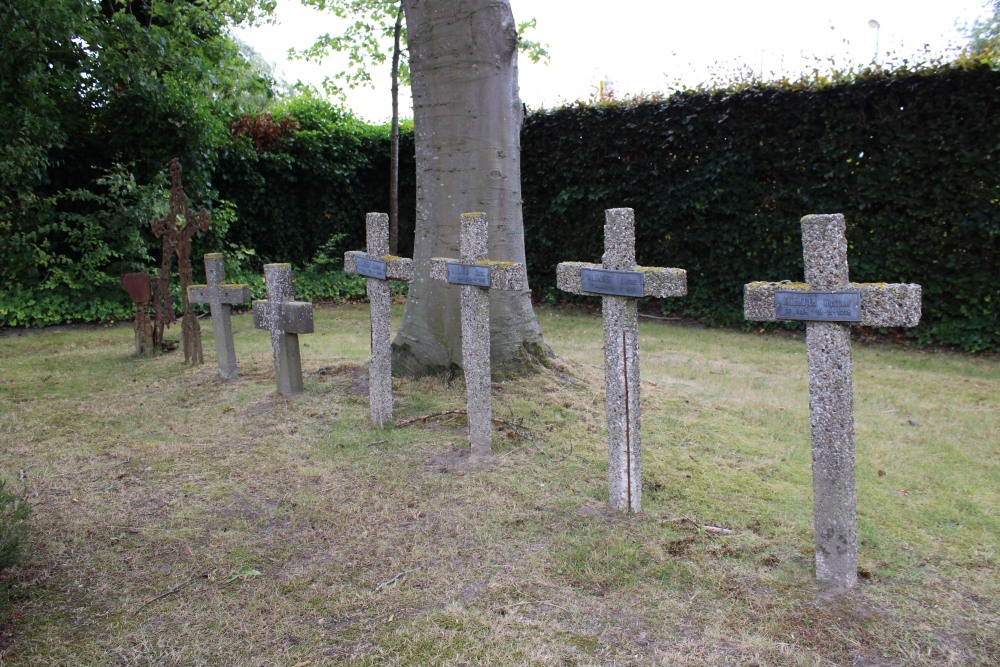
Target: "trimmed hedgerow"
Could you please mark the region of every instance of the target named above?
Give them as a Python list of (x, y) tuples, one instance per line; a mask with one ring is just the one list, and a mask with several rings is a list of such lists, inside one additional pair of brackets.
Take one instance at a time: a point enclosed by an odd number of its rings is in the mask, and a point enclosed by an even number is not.
[(859, 281), (913, 282), (923, 284), (923, 320), (912, 334), (923, 342), (958, 346), (971, 351), (1000, 349), (1000, 295), (997, 284), (1000, 250), (1000, 73), (985, 66), (971, 65), (864, 75), (850, 81), (818, 87), (800, 83), (738, 90), (680, 94), (664, 101), (570, 107), (529, 116), (522, 138), (522, 168), (528, 263), (533, 286), (545, 295), (554, 291), (555, 263), (565, 260), (599, 261), (603, 248), (603, 209), (627, 206), (637, 210), (637, 258), (641, 264), (687, 268), (690, 295), (666, 301), (664, 307), (719, 325), (742, 325), (742, 284), (755, 280), (799, 279), (803, 276), (799, 220), (804, 214), (843, 212), (847, 218), (851, 279)]

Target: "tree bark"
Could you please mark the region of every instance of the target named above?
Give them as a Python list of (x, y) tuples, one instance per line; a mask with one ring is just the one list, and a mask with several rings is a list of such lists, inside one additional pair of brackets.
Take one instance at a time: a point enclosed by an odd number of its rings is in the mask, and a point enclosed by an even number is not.
[[(507, 0), (403, 0), (407, 24), (415, 126), (417, 202), (414, 259), (415, 278), (410, 286), (401, 328), (393, 344), (393, 368), (398, 374), (417, 375), (462, 367), (459, 288), (429, 279), (431, 257), (459, 257), (460, 214), (467, 212), (485, 212), (489, 223), (488, 259), (523, 263), (525, 259), (520, 176), (520, 133), (524, 111), (518, 94), (516, 26)], [(494, 374), (504, 375), (519, 372), (538, 358), (550, 355), (531, 306), (529, 290), (490, 294), (491, 363)]]

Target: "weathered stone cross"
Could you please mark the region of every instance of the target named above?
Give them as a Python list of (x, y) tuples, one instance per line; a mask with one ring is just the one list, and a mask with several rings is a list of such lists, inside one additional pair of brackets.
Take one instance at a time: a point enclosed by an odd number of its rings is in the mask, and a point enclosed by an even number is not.
[(393, 419), (390, 332), (390, 292), (389, 279), (408, 281), (413, 279), (412, 260), (389, 255), (388, 215), (384, 213), (367, 213), (366, 220), (367, 252), (349, 251), (345, 254), (344, 272), (365, 275), (371, 315), (371, 357), (369, 375), (370, 412), (372, 423), (380, 428)]
[(838, 589), (850, 589), (856, 584), (858, 559), (857, 546), (854, 427), (850, 324), (873, 326), (917, 326), (921, 311), (921, 286), (912, 284), (849, 283), (845, 226), (843, 214), (805, 216), (801, 221), (806, 283), (758, 282), (747, 284), (744, 289), (745, 319), (759, 321), (798, 320), (807, 321), (806, 330), (812, 443), (816, 576), (819, 581)]
[(265, 280), (268, 299), (252, 302), (255, 328), (271, 331), (273, 354), (278, 390), (282, 395), (293, 395), (303, 391), (303, 384), (298, 339), (298, 334), (314, 332), (313, 309), (312, 303), (292, 301), (293, 296), (291, 268), (290, 264), (265, 264)]
[(249, 286), (245, 284), (224, 284), (225, 272), (223, 255), (219, 253), (209, 253), (204, 256), (207, 285), (189, 285), (188, 290), (188, 302), (193, 303), (207, 303), (210, 307), (220, 377), (233, 380), (238, 375), (232, 329), (230, 305), (244, 303), (250, 300)]
[(490, 290), (514, 291), (527, 289), (527, 278), (524, 265), (520, 263), (487, 260), (488, 225), (485, 213), (463, 213), (461, 220), (460, 243), (461, 260), (442, 258), (431, 258), (430, 278), (461, 285), (462, 362), (466, 385), (471, 452), (473, 460), (487, 461), (492, 458), (492, 426), (489, 297)]
[(640, 386), (637, 311), (637, 299), (648, 296), (661, 297), (684, 296), (687, 292), (686, 271), (674, 268), (642, 267), (635, 265), (635, 214), (630, 208), (606, 209), (604, 238), (605, 250), (601, 265), (579, 262), (564, 262), (557, 265), (557, 285), (559, 289), (577, 294), (602, 296), (609, 465), (609, 503), (614, 510), (641, 511), (641, 487)]

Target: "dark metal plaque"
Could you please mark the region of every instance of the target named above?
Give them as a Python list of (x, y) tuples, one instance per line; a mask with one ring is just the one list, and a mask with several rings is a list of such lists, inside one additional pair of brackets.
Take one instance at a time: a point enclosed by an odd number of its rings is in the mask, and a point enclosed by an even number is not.
[(644, 277), (642, 273), (633, 271), (620, 271), (600, 269), (581, 269), (581, 286), (584, 291), (602, 294), (630, 297), (644, 297)]
[(860, 292), (856, 291), (833, 292), (829, 291), (780, 290), (775, 292), (776, 319), (811, 321), (857, 322), (861, 321), (860, 312)]
[(387, 262), (380, 260), (374, 260), (360, 257), (356, 257), (355, 261), (357, 273), (363, 276), (383, 280), (387, 279), (386, 271), (387, 269)]
[(485, 266), (461, 264), (457, 263), (447, 263), (447, 279), (448, 283), (455, 284), (469, 285), (490, 288), (490, 267)]

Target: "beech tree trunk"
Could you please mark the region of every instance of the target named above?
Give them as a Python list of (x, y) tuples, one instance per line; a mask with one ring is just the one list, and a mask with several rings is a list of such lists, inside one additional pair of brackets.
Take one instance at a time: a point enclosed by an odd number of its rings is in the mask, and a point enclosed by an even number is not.
[[(508, 0), (403, 0), (408, 32), (415, 130), (417, 200), (414, 259), (415, 276), (410, 286), (401, 328), (393, 344), (393, 368), (398, 374), (417, 375), (462, 367), (460, 289), (429, 278), (431, 257), (459, 257), (460, 214), (467, 212), (486, 212), (489, 225), (489, 260), (525, 262), (520, 175), (520, 132), (524, 113), (518, 92), (516, 27)], [(494, 292), (490, 294), (491, 363), (494, 374), (517, 373), (538, 357), (550, 355), (531, 306), (529, 290), (521, 292)]]

